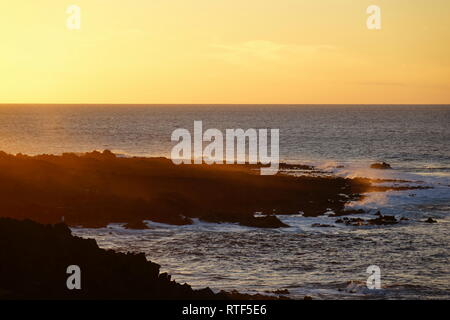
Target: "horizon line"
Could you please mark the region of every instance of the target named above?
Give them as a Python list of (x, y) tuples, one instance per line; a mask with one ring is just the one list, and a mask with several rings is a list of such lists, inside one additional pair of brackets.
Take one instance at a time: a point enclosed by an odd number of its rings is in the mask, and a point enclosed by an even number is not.
[(73, 106), (92, 105), (127, 106), (202, 106), (450, 106), (450, 103), (92, 103), (88, 102), (86, 103), (0, 103), (0, 106), (13, 105), (21, 106), (34, 105), (50, 106), (57, 105)]

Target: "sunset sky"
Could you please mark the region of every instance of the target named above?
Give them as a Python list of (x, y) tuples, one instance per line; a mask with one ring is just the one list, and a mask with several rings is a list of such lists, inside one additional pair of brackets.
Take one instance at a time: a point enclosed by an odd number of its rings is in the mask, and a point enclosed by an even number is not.
[[(300, 103), (375, 103), (450, 103), (450, 1), (446, 0), (320, 0), (79, 0), (16, 0), (0, 2), (0, 103)], [(382, 11), (382, 30), (367, 30), (367, 7), (372, 4), (380, 6)], [(68, 30), (66, 7), (76, 3), (81, 9), (81, 30)]]

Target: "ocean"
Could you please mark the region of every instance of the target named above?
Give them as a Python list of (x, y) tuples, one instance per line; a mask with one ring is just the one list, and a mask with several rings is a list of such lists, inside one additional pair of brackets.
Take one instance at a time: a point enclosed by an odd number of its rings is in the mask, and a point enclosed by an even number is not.
[[(314, 165), (330, 174), (346, 177), (365, 177), (393, 180), (384, 184), (425, 186), (431, 188), (425, 189), (369, 193), (362, 201), (348, 204), (350, 208), (362, 208), (367, 211), (366, 218), (377, 212), (410, 219), (396, 225), (377, 227), (353, 227), (335, 223), (335, 218), (325, 216), (310, 218), (299, 216), (278, 216), (291, 227), (277, 230), (265, 230), (229, 224), (214, 224), (197, 221), (190, 226), (173, 226), (149, 222), (150, 230), (129, 231), (116, 224), (103, 229), (73, 229), (75, 234), (96, 239), (101, 247), (125, 251), (143, 251), (150, 260), (158, 263), (179, 282), (187, 282), (195, 288), (210, 286), (213, 290), (226, 289), (252, 293), (288, 289), (290, 297), (299, 298), (308, 295), (318, 299), (402, 298), (409, 299), (450, 299), (450, 133), (450, 106), (402, 105), (365, 105), (361, 106), (327, 105), (169, 105), (0, 105), (0, 150), (10, 153), (41, 154), (56, 154), (108, 149), (122, 156), (169, 156), (173, 143), (170, 139), (173, 130), (183, 127), (193, 132), (193, 121), (202, 120), (204, 129), (251, 128), (272, 128), (280, 130), (280, 157), (282, 161)], [(366, 288), (367, 268), (371, 265), (380, 266), (382, 290), (370, 290)], [(387, 161), (394, 170), (369, 169), (370, 163)], [(334, 228), (314, 228), (314, 223), (331, 224)], [(430, 224), (422, 222), (430, 216), (439, 222)]]

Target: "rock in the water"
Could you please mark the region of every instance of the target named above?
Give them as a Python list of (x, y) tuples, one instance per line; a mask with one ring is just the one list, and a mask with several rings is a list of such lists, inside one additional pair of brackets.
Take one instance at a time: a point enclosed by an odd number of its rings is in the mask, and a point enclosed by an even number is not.
[(351, 215), (363, 214), (366, 212), (362, 209), (349, 209), (345, 210), (339, 211), (333, 214), (329, 215), (331, 217), (335, 217)]
[(431, 218), (429, 218), (423, 222), (427, 223), (437, 223), (437, 221), (430, 217)]
[(396, 224), (398, 223), (397, 219), (393, 216), (380, 216), (377, 218), (366, 221), (368, 222), (368, 225), (387, 225)]
[(281, 221), (274, 215), (267, 215), (269, 216), (258, 217), (254, 217), (250, 219), (246, 219), (240, 222), (241, 225), (254, 227), (265, 228), (279, 228), (288, 227), (290, 226), (286, 224)]
[(365, 220), (361, 218), (351, 218), (345, 217), (341, 219), (338, 219), (334, 222), (339, 223), (344, 223), (345, 225), (354, 226), (373, 226), (398, 224), (398, 220), (393, 216), (385, 216), (381, 215), (378, 217), (373, 219)]
[(124, 228), (129, 229), (140, 230), (149, 229), (149, 227), (142, 221), (133, 221), (135, 222), (130, 222), (125, 225), (124, 224)]
[(385, 162), (381, 162), (383, 163), (375, 163), (371, 164), (370, 168), (375, 169), (392, 169), (391, 165)]
[(278, 290), (270, 291), (265, 291), (266, 293), (281, 294), (290, 294), (289, 290), (287, 289), (276, 289)]

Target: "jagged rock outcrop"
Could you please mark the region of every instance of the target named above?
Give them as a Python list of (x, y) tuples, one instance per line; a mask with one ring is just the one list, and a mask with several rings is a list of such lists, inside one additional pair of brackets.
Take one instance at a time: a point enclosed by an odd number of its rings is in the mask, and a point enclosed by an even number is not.
[[(120, 253), (99, 248), (95, 240), (73, 236), (70, 229), (64, 224), (50, 225), (44, 225), (28, 220), (22, 221), (6, 218), (0, 218), (0, 299), (228, 299), (227, 293), (216, 294), (208, 288), (201, 290), (194, 290), (187, 284), (182, 285), (171, 280), (170, 276), (165, 273), (160, 274), (160, 266), (155, 263), (148, 261), (143, 253)], [(80, 266), (81, 273), (81, 290), (68, 290), (66, 283), (68, 277), (67, 268), (72, 265)]]
[(382, 163), (375, 163), (371, 164), (370, 168), (375, 169), (392, 169), (391, 165), (385, 162), (380, 162)]

